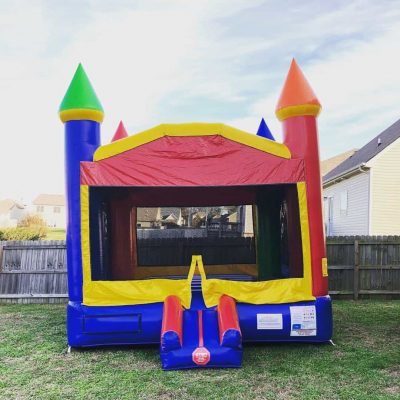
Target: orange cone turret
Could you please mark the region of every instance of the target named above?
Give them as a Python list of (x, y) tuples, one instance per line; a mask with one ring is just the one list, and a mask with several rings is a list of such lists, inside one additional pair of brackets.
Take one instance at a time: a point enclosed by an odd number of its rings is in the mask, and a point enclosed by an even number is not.
[(284, 85), (276, 107), (276, 114), (279, 120), (284, 120), (287, 118), (295, 116), (302, 116), (307, 115), (318, 116), (321, 109), (321, 105), (318, 100), (313, 90), (295, 60), (293, 59)]

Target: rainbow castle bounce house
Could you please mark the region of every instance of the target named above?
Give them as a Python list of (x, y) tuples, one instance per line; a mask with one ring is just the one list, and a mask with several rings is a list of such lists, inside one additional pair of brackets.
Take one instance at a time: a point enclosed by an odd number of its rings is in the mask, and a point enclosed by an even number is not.
[(332, 334), (332, 308), (327, 289), (327, 265), (323, 227), (317, 121), (321, 105), (297, 64), (293, 59), (275, 112), (283, 127), (283, 143), (276, 142), (263, 119), (256, 136), (220, 123), (163, 124), (129, 137), (121, 122), (111, 144), (100, 145), (100, 126), (104, 115), (102, 107), (83, 68), (79, 65), (58, 111), (65, 128), (65, 144), (68, 222), (67, 233), (67, 249), (69, 300), (67, 311), (68, 345), (73, 348), (107, 345), (159, 344), (162, 367), (168, 369), (220, 367), (241, 367), (244, 342), (329, 342)]

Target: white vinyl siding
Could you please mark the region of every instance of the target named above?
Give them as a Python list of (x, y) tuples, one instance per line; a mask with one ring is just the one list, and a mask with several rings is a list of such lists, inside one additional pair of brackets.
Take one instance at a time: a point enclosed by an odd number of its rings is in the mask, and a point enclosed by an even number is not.
[(48, 227), (57, 228), (66, 228), (66, 207), (63, 205), (56, 206), (50, 205), (32, 205), (30, 210), (32, 214), (38, 214), (46, 223)]
[(400, 140), (396, 140), (373, 159), (369, 163), (372, 171), (371, 178), (371, 222), (370, 235), (400, 235)]
[[(323, 191), (323, 197), (333, 197), (332, 203), (333, 207), (332, 213), (331, 230), (331, 236), (344, 235), (368, 235), (369, 225), (369, 180), (370, 182), (369, 171), (360, 173), (326, 188)], [(344, 200), (347, 195), (347, 209), (343, 213)]]

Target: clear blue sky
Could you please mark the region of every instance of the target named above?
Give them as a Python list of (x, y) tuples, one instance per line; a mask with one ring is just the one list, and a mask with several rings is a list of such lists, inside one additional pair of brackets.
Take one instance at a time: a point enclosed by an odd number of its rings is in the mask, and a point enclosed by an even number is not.
[(64, 189), (63, 152), (63, 128), (57, 117), (57, 110), (78, 62), (82, 62), (105, 109), (106, 118), (102, 128), (102, 143), (109, 142), (121, 118), (131, 134), (163, 122), (214, 121), (223, 122), (254, 133), (262, 116), (274, 134), (280, 140), (280, 125), (274, 115), (274, 108), (292, 57), (297, 59), (323, 105), (323, 111), (319, 119), (321, 154), (325, 158), (355, 147), (360, 147), (400, 117), (400, 1), (256, 1), (242, 0), (194, 1), (188, 0), (148, 1), (4, 1), (0, 1), (0, 169), (1, 173), (0, 198), (11, 197), (28, 201), (38, 193), (62, 193)]

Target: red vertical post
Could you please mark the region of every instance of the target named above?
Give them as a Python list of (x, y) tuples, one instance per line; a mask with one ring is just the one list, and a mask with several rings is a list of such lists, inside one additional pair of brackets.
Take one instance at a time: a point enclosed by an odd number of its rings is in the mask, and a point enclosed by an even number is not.
[(117, 199), (110, 202), (111, 218), (111, 250), (112, 258), (111, 262), (112, 266), (112, 276), (113, 280), (129, 280), (134, 279), (135, 270), (137, 266), (136, 253), (136, 211), (132, 207), (128, 199)]

